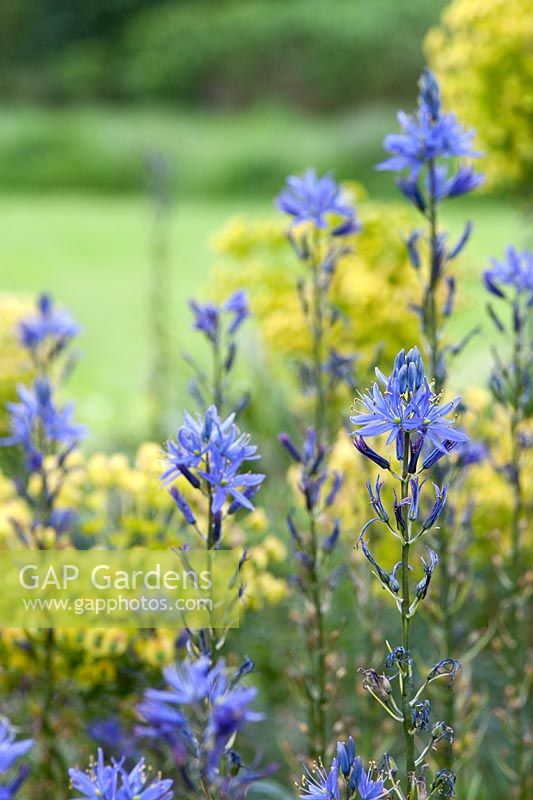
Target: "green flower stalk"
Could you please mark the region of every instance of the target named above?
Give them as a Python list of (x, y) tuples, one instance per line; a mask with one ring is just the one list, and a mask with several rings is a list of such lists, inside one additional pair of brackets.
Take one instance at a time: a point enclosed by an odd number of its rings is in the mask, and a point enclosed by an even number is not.
[[(416, 347), (406, 353), (403, 349), (396, 358), (389, 378), (377, 370), (378, 378), (385, 387), (383, 392), (376, 382), (370, 391), (362, 395), (351, 419), (355, 427), (354, 442), (356, 449), (372, 462), (388, 472), (397, 483), (391, 514), (382, 498), (383, 482), (379, 476), (374, 486), (368, 480), (367, 487), (374, 515), (364, 526), (356, 541), (383, 587), (392, 598), (401, 619), (401, 643), (390, 649), (384, 665), (392, 674), (380, 673), (374, 668), (364, 668), (364, 686), (385, 711), (401, 726), (404, 742), (404, 771), (394, 788), (398, 796), (412, 800), (419, 796), (440, 796), (433, 793), (418, 795), (425, 785), (426, 757), (442, 742), (453, 743), (454, 731), (446, 721), (431, 722), (431, 701), (424, 696), (430, 684), (441, 678), (452, 681), (459, 669), (459, 663), (448, 654), (431, 669), (419, 687), (415, 688), (416, 664), (411, 631), (414, 618), (427, 596), (434, 571), (440, 561), (437, 552), (426, 544), (426, 553), (421, 557), (422, 577), (413, 585), (413, 559), (414, 545), (434, 530), (446, 504), (448, 485), (434, 485), (435, 497), (428, 513), (422, 511), (423, 488), (427, 485), (426, 474), (456, 446), (466, 442), (467, 436), (455, 427), (450, 415), (458, 405), (460, 398), (443, 405), (427, 384), (422, 360)], [(366, 538), (373, 525), (383, 526), (398, 542), (398, 559), (391, 569), (384, 569), (372, 554)], [(370, 447), (367, 438), (388, 435), (387, 444), (395, 444), (396, 467), (392, 458)]]
[(303, 689), (308, 719), (308, 753), (315, 758), (324, 754), (329, 739), (327, 714), (328, 686), (333, 686), (326, 658), (328, 650), (328, 635), (325, 617), (331, 602), (331, 596), (340, 576), (338, 570), (330, 570), (331, 555), (340, 537), (340, 523), (333, 515), (334, 502), (342, 483), (342, 476), (327, 469), (327, 454), (332, 435), (336, 432), (337, 424), (332, 414), (331, 390), (341, 380), (353, 386), (353, 356), (342, 356), (327, 347), (327, 333), (341, 315), (328, 298), (338, 259), (349, 250), (345, 238), (359, 229), (354, 210), (331, 175), (319, 177), (310, 169), (302, 177), (289, 177), (285, 188), (276, 199), (276, 206), (293, 219), (288, 238), (305, 272), (298, 282), (298, 293), (309, 333), (310, 359), (298, 366), (303, 391), (311, 400), (313, 425), (308, 427), (302, 449), (286, 434), (280, 434), (280, 441), (300, 470), (299, 488), (302, 496), (301, 524), (292, 512), (287, 518), (297, 568), (294, 583), (302, 602), (300, 618), (307, 663), (298, 677)]
[(513, 697), (512, 711), (503, 716), (505, 732), (513, 746), (515, 756), (513, 764), (499, 764), (507, 780), (521, 800), (529, 798), (533, 790), (531, 749), (527, 746), (531, 732), (527, 712), (531, 695), (531, 676), (528, 672), (527, 607), (531, 590), (527, 585), (526, 572), (527, 557), (523, 533), (531, 516), (525, 496), (527, 481), (526, 457), (531, 446), (525, 427), (533, 414), (532, 387), (533, 357), (533, 254), (526, 250), (521, 252), (509, 246), (503, 261), (493, 260), (491, 269), (484, 272), (485, 287), (507, 310), (506, 319), (489, 303), (488, 311), (496, 330), (506, 341), (507, 358), (494, 352), (495, 363), (490, 379), (490, 386), (495, 400), (505, 412), (508, 426), (507, 433), (511, 454), (508, 463), (498, 465), (499, 471), (506, 476), (512, 496), (512, 511), (510, 523), (511, 551), (501, 578), (504, 594), (501, 606), (501, 625), (508, 635), (503, 637), (505, 647), (501, 655), (502, 670), (508, 678)]

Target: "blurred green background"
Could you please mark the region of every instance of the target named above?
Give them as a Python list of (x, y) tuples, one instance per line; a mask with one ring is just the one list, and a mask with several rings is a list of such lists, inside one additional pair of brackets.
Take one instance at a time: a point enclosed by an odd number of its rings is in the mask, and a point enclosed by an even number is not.
[[(333, 169), (338, 178), (361, 181), (373, 199), (390, 200), (396, 196), (391, 175), (375, 172), (373, 166), (382, 156), (381, 137), (396, 128), (396, 109), (413, 106), (418, 75), (424, 63), (423, 41), (446, 5), (442, 0), (328, 0), (173, 0), (4, 0), (0, 12), (0, 290), (32, 294), (45, 288), (71, 309), (84, 326), (83, 357), (70, 388), (79, 405), (79, 415), (92, 427), (94, 446), (104, 441), (121, 446), (141, 439), (147, 430), (146, 388), (149, 377), (147, 333), (150, 256), (158, 205), (147, 189), (147, 158), (158, 152), (167, 162), (170, 200), (162, 234), (168, 247), (172, 292), (168, 336), (176, 366), (173, 390), (178, 409), (186, 403), (187, 370), (181, 366), (180, 353), (190, 321), (186, 303), (191, 295), (204, 295), (211, 262), (210, 238), (233, 214), (269, 215), (273, 197), (287, 175), (312, 165), (320, 170)], [(482, 300), (476, 289), (486, 258), (520, 235), (521, 218), (510, 197), (493, 194), (453, 205), (446, 219), (456, 234), (465, 218), (474, 217), (477, 225), (464, 282), (468, 298), (459, 315), (459, 328), (482, 316)], [(481, 382), (486, 373), (475, 343), (463, 363), (470, 380), (474, 362)]]

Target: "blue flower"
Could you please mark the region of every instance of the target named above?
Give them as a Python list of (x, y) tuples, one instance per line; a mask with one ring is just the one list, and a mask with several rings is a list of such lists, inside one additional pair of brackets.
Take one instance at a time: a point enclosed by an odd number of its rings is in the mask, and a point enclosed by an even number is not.
[[(233, 676), (229, 674), (222, 658), (213, 667), (209, 659), (204, 656), (195, 661), (188, 659), (176, 667), (169, 667), (164, 672), (169, 688), (165, 690), (148, 690), (138, 710), (147, 723), (146, 727), (139, 728), (138, 734), (163, 740), (171, 746), (175, 762), (184, 766), (187, 762), (187, 751), (197, 763), (197, 767), (210, 783), (219, 779), (220, 760), (227, 754), (236, 734), (248, 723), (262, 719), (263, 715), (249, 708), (257, 693), (255, 687), (242, 687), (239, 682), (251, 669), (251, 662), (247, 661)], [(248, 783), (263, 776), (258, 772), (255, 777), (250, 774)], [(245, 784), (243, 775), (240, 783)], [(200, 719), (203, 726), (197, 726)]]
[(172, 800), (173, 796), (172, 787), (173, 781), (156, 779), (150, 783), (147, 776), (144, 759), (140, 760), (129, 773), (123, 766), (123, 759), (118, 762), (113, 761), (110, 765), (104, 764), (103, 750), (99, 749), (97, 762), (91, 765), (87, 773), (75, 767), (69, 770), (72, 788), (82, 793), (71, 800)]
[[(474, 131), (464, 129), (453, 114), (443, 114), (441, 110), (438, 84), (432, 74), (427, 70), (423, 73), (420, 83), (419, 107), (416, 116), (411, 116), (399, 111), (398, 120), (404, 133), (385, 136), (384, 147), (393, 156), (378, 165), (378, 169), (398, 171), (409, 170), (409, 179), (415, 179), (423, 165), (438, 158), (453, 158), (461, 156), (476, 156), (471, 147), (474, 136)], [(434, 99), (428, 103), (429, 95)]]
[(250, 314), (247, 292), (237, 289), (221, 306), (210, 303), (202, 304), (195, 300), (191, 300), (189, 305), (194, 315), (194, 328), (204, 333), (213, 344), (218, 344), (223, 328), (222, 323), (223, 315), (228, 314), (231, 318), (226, 330), (229, 335), (233, 337), (244, 321)]
[(211, 661), (206, 655), (195, 661), (186, 660), (180, 663), (175, 667), (171, 666), (165, 668), (163, 672), (165, 679), (170, 686), (170, 690), (162, 691), (150, 689), (145, 693), (146, 700), (167, 702), (177, 705), (188, 705), (203, 701), (210, 693), (214, 678), (211, 668)]
[[(386, 388), (384, 394), (376, 382), (370, 391), (360, 396), (360, 403), (365, 411), (352, 415), (351, 422), (359, 428), (353, 432), (362, 438), (388, 434), (387, 443), (396, 442), (397, 456), (402, 459), (404, 435), (408, 433), (412, 436), (422, 437), (430, 442), (445, 455), (448, 451), (443, 443), (447, 441), (462, 442), (469, 440), (466, 434), (452, 427), (454, 421), (447, 418), (459, 403), (460, 397), (442, 406), (438, 405), (438, 398), (432, 394), (424, 374), (423, 364), (417, 349), (413, 348), (407, 355), (403, 349), (396, 357), (392, 375), (388, 378), (376, 369), (378, 377)], [(355, 445), (366, 455), (356, 436)], [(370, 459), (380, 463), (369, 454)]]
[(246, 318), (250, 316), (250, 312), (247, 293), (243, 290), (237, 290), (228, 298), (223, 307), (224, 311), (233, 315), (233, 319), (229, 327), (228, 331), (230, 335), (234, 335)]
[[(212, 487), (212, 509), (215, 514), (221, 511), (229, 495), (239, 507), (253, 508), (249, 498), (257, 491), (265, 475), (239, 472), (245, 461), (258, 459), (257, 447), (251, 444), (249, 436), (240, 432), (234, 423), (235, 415), (231, 414), (226, 420), (220, 420), (216, 406), (210, 406), (204, 416), (193, 417), (185, 412), (184, 423), (178, 432), (176, 441), (167, 442), (164, 454), (167, 467), (162, 476), (163, 483), (168, 483), (183, 475), (195, 488), (200, 488), (202, 479)], [(180, 499), (182, 512), (189, 523), (193, 517), (192, 510), (186, 510), (179, 492), (175, 499)], [(233, 506), (232, 513), (238, 508)]]
[(4, 773), (8, 771), (18, 759), (27, 754), (34, 745), (33, 739), (28, 739), (16, 741), (14, 732), (10, 725), (8, 720), (4, 718), (0, 718), (0, 773)]
[(17, 390), (20, 402), (6, 404), (10, 414), (11, 435), (0, 440), (2, 446), (20, 445), (25, 449), (28, 470), (32, 472), (41, 468), (45, 454), (55, 445), (61, 445), (64, 451), (68, 451), (76, 446), (86, 433), (86, 428), (72, 422), (73, 408), (71, 403), (61, 408), (55, 406), (52, 397), (52, 387), (46, 379), (38, 378), (30, 389), (19, 385)]
[(69, 341), (79, 333), (79, 328), (66, 311), (55, 309), (52, 298), (48, 295), (42, 293), (37, 302), (37, 314), (20, 322), (18, 331), (21, 344), (30, 351), (34, 352), (43, 344), (49, 345), (51, 353), (55, 355), (61, 351)]
[(211, 508), (215, 514), (222, 510), (227, 500), (229, 495), (243, 507), (253, 511), (254, 507), (246, 494), (246, 490), (258, 487), (264, 481), (265, 475), (260, 473), (239, 473), (242, 461), (238, 460), (231, 462), (216, 449), (210, 452), (209, 471), (197, 470), (199, 474), (212, 486), (214, 491)]
[(276, 199), (275, 204), (282, 211), (293, 217), (295, 224), (309, 222), (321, 229), (327, 229), (331, 223), (328, 217), (340, 217), (342, 221), (331, 229), (332, 235), (345, 235), (353, 233), (359, 229), (359, 225), (356, 219), (354, 208), (350, 205), (339, 186), (330, 173), (318, 178), (314, 169), (308, 169), (302, 177), (292, 176), (288, 177), (286, 187)]
[(360, 769), (357, 782), (357, 787), (361, 800), (379, 800), (385, 796), (386, 792), (384, 788), (384, 782), (379, 779), (375, 780), (371, 779), (372, 771), (370, 768), (366, 774), (363, 768)]
[(194, 300), (190, 300), (190, 307), (194, 314), (194, 328), (205, 333), (207, 337), (211, 342), (216, 343), (218, 339), (219, 329), (219, 323), (220, 311), (218, 307), (213, 304), (209, 303), (203, 305)]
[(321, 766), (315, 765), (310, 772), (306, 767), (306, 773), (301, 787), (300, 800), (340, 800), (340, 792), (338, 778), (338, 764), (337, 759), (333, 759), (331, 767), (328, 772)]
[(533, 303), (533, 252), (526, 250), (518, 251), (512, 246), (507, 248), (504, 260), (500, 261), (492, 259), (492, 269), (484, 271), (484, 279), (487, 289), (493, 294), (499, 297), (506, 297), (501, 285), (512, 287), (519, 295), (524, 293), (529, 304)]
[(346, 778), (350, 773), (355, 760), (356, 748), (353, 738), (350, 736), (346, 742), (337, 742), (337, 761), (341, 772)]

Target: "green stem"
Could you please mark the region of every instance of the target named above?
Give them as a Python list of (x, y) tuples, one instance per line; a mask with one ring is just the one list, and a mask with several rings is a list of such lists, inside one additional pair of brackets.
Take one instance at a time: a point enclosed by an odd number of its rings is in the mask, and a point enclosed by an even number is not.
[[(405, 669), (406, 673), (402, 682), (402, 699), (403, 729), (405, 745), (406, 765), (406, 796), (409, 796), (412, 776), (415, 772), (414, 735), (412, 728), (412, 718), (411, 703), (413, 688), (411, 658), (409, 654)], [(409, 616), (410, 598), (409, 575), (409, 561), (410, 549), (408, 531), (404, 536), (401, 555), (402, 569), (401, 601), (402, 631), (402, 646), (406, 651), (410, 651), (410, 620)], [(402, 473), (401, 496), (402, 500), (407, 499), (409, 488), (409, 474), (408, 470), (410, 437), (408, 433), (404, 433), (404, 452)], [(407, 528), (405, 506), (402, 511)]]
[[(520, 428), (523, 418), (521, 406), (522, 382), (522, 342), (521, 333), (517, 332), (514, 337), (513, 348), (513, 374), (514, 388), (512, 400), (512, 410), (510, 423), (512, 484), (513, 490), (513, 503), (511, 519), (511, 577), (512, 589), (511, 606), (512, 610), (511, 631), (516, 647), (516, 652), (513, 658), (516, 676), (515, 686), (520, 687), (526, 678), (526, 643), (521, 616), (519, 587), (522, 571), (521, 523), (523, 511)], [(528, 782), (527, 753), (524, 744), (526, 734), (524, 718), (524, 706), (522, 702), (517, 702), (515, 712), (515, 726), (517, 733), (515, 744), (516, 750), (516, 769), (520, 783), (520, 800), (528, 800)]]
[[(320, 269), (319, 258), (315, 257), (311, 263), (313, 288), (312, 321), (312, 353), (314, 378), (316, 393), (315, 416), (315, 427), (319, 443), (321, 442), (325, 433), (326, 405), (323, 366), (323, 347), (324, 327), (322, 290), (320, 284)], [(318, 254), (318, 242), (316, 240), (314, 250), (315, 254)]]
[(443, 390), (444, 376), (439, 375), (439, 324), (436, 301), (436, 297), (441, 281), (440, 271), (435, 270), (434, 265), (437, 257), (438, 243), (437, 204), (435, 198), (435, 165), (432, 160), (429, 164), (429, 182), (430, 186), (429, 197), (429, 209), (428, 214), (430, 233), (430, 252), (429, 277), (425, 292), (424, 305), (424, 330), (430, 357), (430, 374), (434, 382), (435, 393), (437, 394)]
[(220, 343), (218, 341), (214, 344), (213, 353), (213, 391), (214, 403), (218, 410), (219, 416), (222, 416), (224, 403), (222, 379), (222, 371), (220, 347)]
[(311, 745), (313, 758), (323, 757), (327, 746), (326, 727), (326, 694), (325, 690), (326, 680), (326, 654), (323, 609), (321, 599), (320, 581), (317, 569), (318, 555), (318, 539), (314, 514), (311, 510), (309, 514), (311, 541), (311, 569), (310, 573), (311, 587), (311, 597), (314, 610), (314, 617), (316, 625), (316, 641), (314, 687), (315, 694), (313, 698), (310, 717), (311, 721)]

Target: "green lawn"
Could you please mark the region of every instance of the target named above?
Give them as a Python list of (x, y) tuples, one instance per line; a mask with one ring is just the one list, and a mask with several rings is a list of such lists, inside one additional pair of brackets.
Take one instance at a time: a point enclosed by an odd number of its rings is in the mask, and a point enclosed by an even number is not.
[[(135, 441), (145, 426), (148, 346), (146, 305), (151, 215), (146, 201), (132, 197), (115, 198), (59, 194), (0, 196), (0, 289), (31, 294), (44, 288), (53, 293), (82, 322), (84, 333), (79, 346), (83, 357), (69, 386), (80, 407), (79, 415), (90, 424), (97, 444), (109, 439)], [(190, 348), (188, 297), (203, 293), (212, 259), (209, 237), (232, 215), (243, 212), (258, 214), (272, 213), (270, 196), (260, 199), (184, 200), (175, 207), (171, 232), (171, 248), (173, 283), (172, 302), (175, 322), (176, 396), (180, 407), (185, 403), (185, 387), (189, 374), (180, 359), (181, 348)], [(470, 217), (476, 222), (476, 231), (460, 270), (460, 305), (455, 325), (458, 336), (483, 318), (485, 297), (478, 278), (489, 254), (500, 254), (507, 242), (520, 242), (520, 216), (511, 206), (489, 198), (452, 204), (446, 215), (453, 233), (457, 235), (465, 218)], [(475, 340), (461, 359), (455, 381), (459, 386), (466, 381), (484, 381), (489, 361), (486, 335)]]

